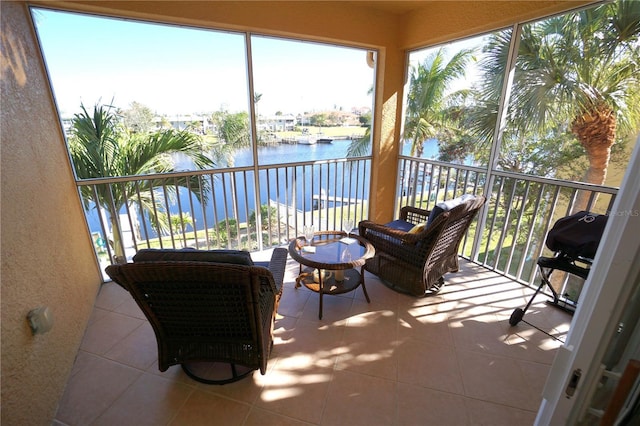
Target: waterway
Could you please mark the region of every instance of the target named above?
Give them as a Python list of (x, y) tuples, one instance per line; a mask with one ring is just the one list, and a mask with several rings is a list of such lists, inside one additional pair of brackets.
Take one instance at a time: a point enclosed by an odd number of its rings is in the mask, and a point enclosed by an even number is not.
[[(314, 207), (313, 197), (325, 192), (330, 197), (356, 198), (362, 201), (368, 200), (370, 171), (370, 161), (366, 161), (359, 169), (350, 168), (343, 163), (335, 163), (311, 166), (300, 166), (280, 169), (260, 172), (260, 203), (265, 204), (273, 201), (283, 204), (292, 205), (292, 197), (296, 198), (295, 207), (300, 211), (309, 211)], [(213, 226), (226, 218), (235, 218), (240, 222), (246, 222), (255, 208), (255, 181), (253, 171), (243, 173), (236, 173), (233, 181), (230, 174), (214, 180), (208, 203), (203, 207), (188, 191), (181, 189), (176, 200), (169, 207), (171, 214), (177, 214), (180, 207), (191, 215), (195, 229), (200, 230)], [(268, 165), (305, 162), (345, 158), (351, 140), (336, 140), (331, 143), (319, 143), (314, 145), (286, 144), (257, 148), (259, 165)], [(252, 149), (243, 149), (235, 152), (228, 166), (247, 167), (253, 164)], [(136, 214), (142, 238), (153, 238), (157, 236), (150, 225), (146, 215)], [(86, 213), (90, 230), (102, 234), (100, 220), (94, 208)], [(186, 157), (177, 155), (174, 159), (176, 170), (190, 170), (194, 168)], [(436, 141), (426, 141), (423, 158), (435, 158), (438, 150)], [(410, 144), (404, 144), (403, 154), (409, 154)], [(127, 213), (124, 209), (121, 214)]]

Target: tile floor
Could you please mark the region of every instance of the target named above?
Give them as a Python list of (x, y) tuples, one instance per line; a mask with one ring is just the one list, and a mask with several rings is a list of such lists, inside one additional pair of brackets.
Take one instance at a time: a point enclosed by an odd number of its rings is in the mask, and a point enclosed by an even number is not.
[(318, 320), (318, 296), (305, 288), (293, 288), (297, 264), (290, 259), (275, 329), (274, 350), (265, 376), (257, 372), (242, 381), (222, 386), (203, 385), (188, 378), (177, 365), (162, 373), (157, 369), (155, 337), (151, 328), (127, 292), (112, 282), (103, 285), (53, 425), (446, 425), (531, 425), (535, 418), (544, 384), (556, 351), (562, 343), (539, 330), (564, 340), (572, 317), (545, 304), (545, 296), (538, 296), (520, 324), (511, 328), (507, 320), (515, 307), (523, 307), (533, 291), (474, 264), (463, 262), (461, 273), (448, 275), (447, 286), (435, 297), (419, 299), (393, 292), (368, 273), (365, 280), (372, 304), (367, 304), (361, 289), (344, 295), (325, 297), (323, 320)]

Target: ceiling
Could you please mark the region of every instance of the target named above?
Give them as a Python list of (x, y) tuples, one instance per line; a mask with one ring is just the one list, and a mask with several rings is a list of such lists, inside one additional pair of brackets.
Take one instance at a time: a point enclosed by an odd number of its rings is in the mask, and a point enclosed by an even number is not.
[[(358, 7), (364, 7), (378, 10), (396, 15), (401, 15), (421, 8), (433, 0), (411, 0), (407, 1), (399, 0), (401, 1), (385, 0), (355, 0), (339, 1), (331, 0), (325, 3), (330, 3), (351, 4)], [(323, 1), (318, 2), (317, 0), (301, 0), (306, 2), (323, 3)], [(260, 0), (264, 2), (269, 0)]]
[(387, 13), (392, 13), (397, 15), (401, 15), (414, 10), (422, 8), (429, 0), (399, 1), (394, 1), (382, 0), (378, 1), (374, 0), (356, 0), (354, 1), (344, 1), (340, 3), (352, 3), (356, 5), (369, 7), (383, 11)]

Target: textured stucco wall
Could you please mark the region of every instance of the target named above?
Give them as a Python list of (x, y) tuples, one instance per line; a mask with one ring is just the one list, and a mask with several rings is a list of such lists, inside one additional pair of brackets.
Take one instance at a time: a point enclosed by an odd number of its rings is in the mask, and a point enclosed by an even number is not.
[[(1, 425), (50, 425), (67, 381), (100, 285), (100, 277), (75, 187), (59, 125), (25, 4), (1, 1), (1, 120), (1, 234), (1, 388)], [(44, 305), (51, 307), (55, 322), (49, 333), (33, 337), (25, 317), (30, 309)]]

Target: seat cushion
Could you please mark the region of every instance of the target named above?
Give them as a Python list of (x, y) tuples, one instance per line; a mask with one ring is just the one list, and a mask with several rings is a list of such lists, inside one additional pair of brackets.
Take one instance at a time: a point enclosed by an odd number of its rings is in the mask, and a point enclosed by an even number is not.
[(469, 200), (475, 199), (475, 196), (471, 194), (465, 194), (459, 197), (445, 201), (437, 203), (435, 207), (431, 211), (427, 223), (427, 227), (442, 213), (450, 210), (456, 207)]
[(254, 265), (249, 252), (237, 250), (207, 250), (185, 249), (142, 249), (137, 252), (133, 259), (134, 262), (174, 261), (187, 261), (210, 262), (234, 264), (250, 266)]
[(386, 224), (384, 225), (393, 229), (400, 230), (405, 232), (409, 232), (414, 226), (413, 224), (403, 220), (399, 219), (393, 221)]

